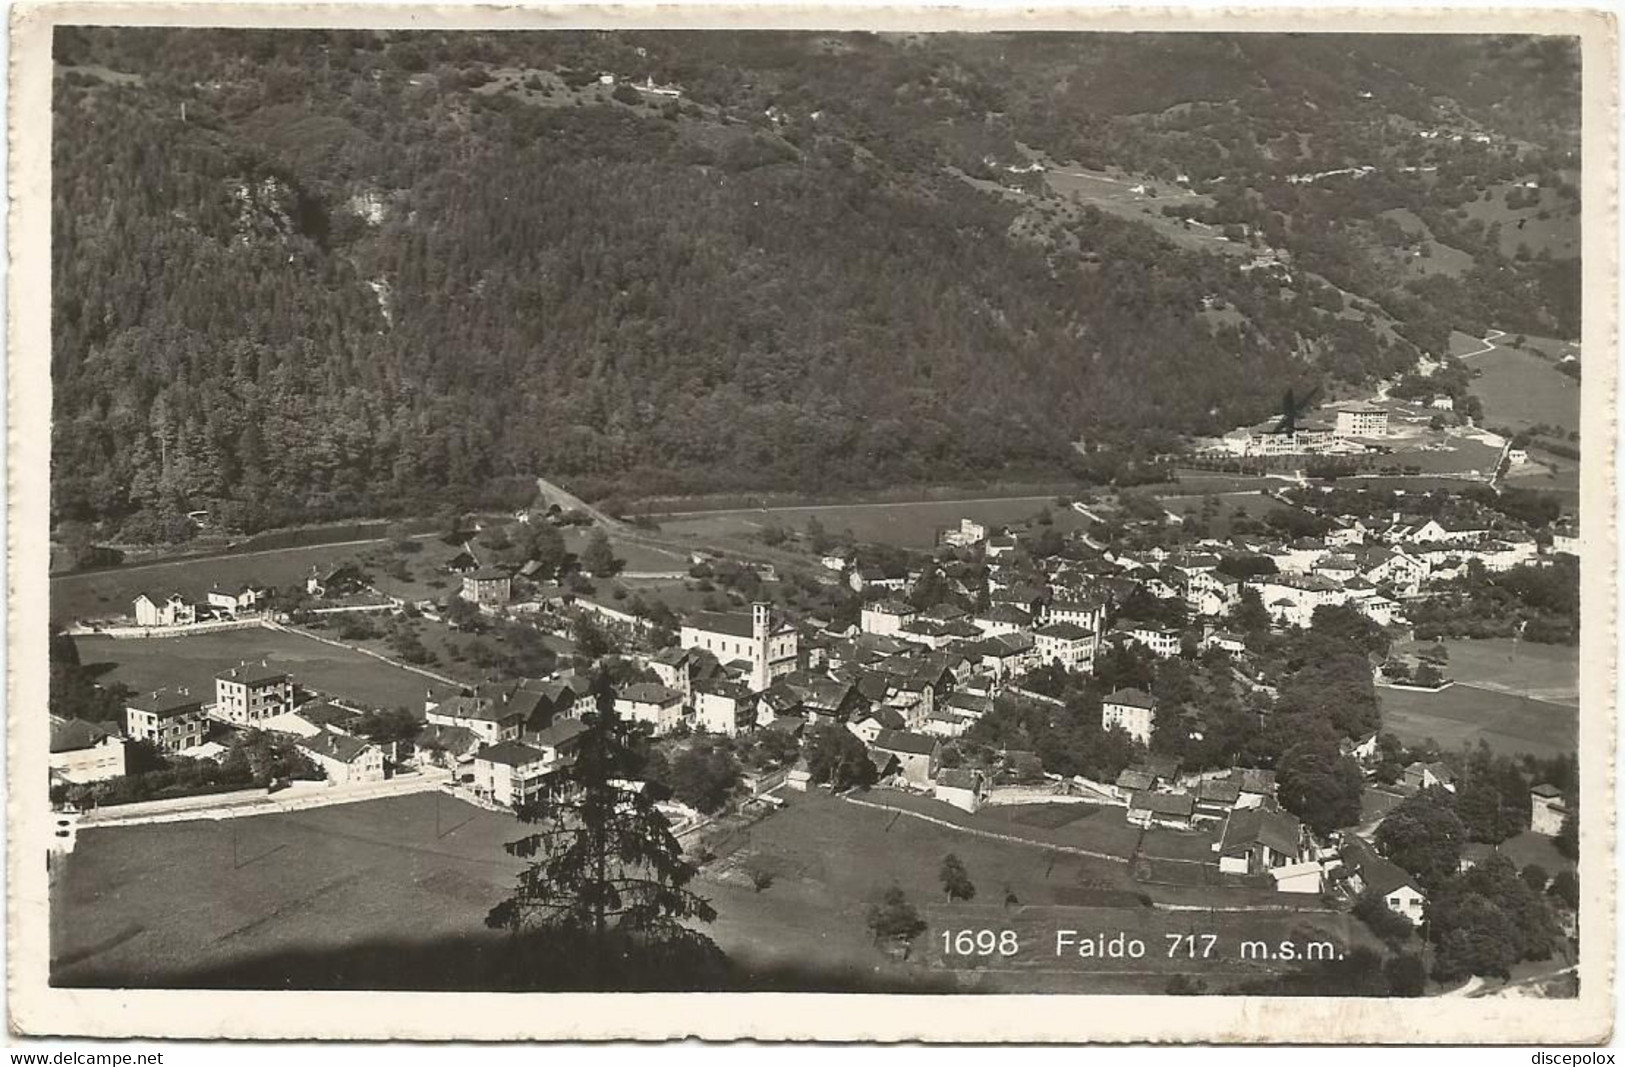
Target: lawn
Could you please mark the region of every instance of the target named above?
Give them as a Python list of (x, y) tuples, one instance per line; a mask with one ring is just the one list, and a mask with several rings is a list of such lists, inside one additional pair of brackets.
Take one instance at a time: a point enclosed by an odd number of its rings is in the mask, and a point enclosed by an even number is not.
[(858, 541), (890, 544), (907, 548), (933, 548), (939, 530), (957, 526), (961, 518), (968, 518), (992, 527), (1022, 523), (1047, 506), (1062, 532), (1082, 527), (1082, 517), (1055, 504), (1054, 495), (965, 501), (929, 501), (787, 507), (767, 509), (744, 509), (680, 515), (659, 520), (663, 533), (708, 539), (723, 536), (751, 536), (771, 522), (800, 531), (814, 515), (830, 533), (849, 531)]
[(170, 638), (118, 640), (105, 637), (76, 637), (81, 662), (94, 665), (111, 664), (99, 681), (122, 681), (138, 691), (184, 686), (212, 701), (215, 673), (241, 662), (265, 660), (275, 667), (287, 670), (299, 685), (371, 705), (422, 708), (426, 688), (439, 685), (423, 676), (346, 649), (334, 647), (297, 634), (255, 628)]
[(52, 890), (52, 974), (55, 984), (158, 986), (189, 983), (199, 969), (221, 976), (270, 956), (382, 942), (397, 946), (428, 945), (447, 939), (485, 939), (484, 915), (507, 891), (519, 866), (503, 853), (502, 843), (518, 836), (516, 821), (434, 794), (413, 795), (286, 814), (82, 831)]
[(1522, 350), (1501, 347), (1492, 352), (1470, 358), (1466, 362), (1471, 368), (1483, 372), (1470, 385), (1471, 391), (1482, 399), (1485, 424), (1519, 429), (1538, 423), (1562, 427), (1566, 431), (1579, 429), (1580, 407), (1580, 383), (1560, 372), (1548, 359)]

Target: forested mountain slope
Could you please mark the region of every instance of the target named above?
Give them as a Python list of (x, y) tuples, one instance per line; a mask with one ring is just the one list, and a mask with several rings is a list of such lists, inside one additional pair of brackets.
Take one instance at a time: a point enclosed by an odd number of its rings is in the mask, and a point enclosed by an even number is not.
[[(939, 36), (647, 33), (486, 34), (72, 29), (59, 33), (54, 156), (54, 516), (103, 522), (103, 535), (150, 541), (183, 535), (186, 511), (204, 507), (233, 529), (342, 514), (402, 512), (526, 497), (538, 472), (589, 495), (944, 481), (1063, 472), (1081, 436), (1129, 457), (1268, 414), (1286, 386), (1387, 375), (1442, 347), (1449, 328), (1576, 332), (1578, 261), (1560, 254), (1511, 254), (1468, 206), (1535, 179), (1542, 210), (1574, 222), (1576, 55), (1564, 45), (1484, 39)], [(1032, 161), (1057, 169), (1117, 167), (1182, 189), (1179, 226), (1232, 227), (1238, 252), (1283, 251), (1296, 269), (1271, 271), (1182, 243), (1166, 219), (1099, 210), (1050, 186)], [(1430, 239), (1466, 255), (1466, 270), (1408, 276), (1388, 262), (1398, 244)], [(1372, 172), (1299, 184), (1287, 176), (1359, 166)], [(1396, 208), (1428, 232), (1396, 232)]]

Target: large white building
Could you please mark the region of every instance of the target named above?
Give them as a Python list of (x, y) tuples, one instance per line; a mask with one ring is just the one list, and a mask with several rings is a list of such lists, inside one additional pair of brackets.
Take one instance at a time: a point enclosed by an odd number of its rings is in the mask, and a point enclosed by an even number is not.
[(1337, 410), (1336, 436), (1340, 438), (1359, 437), (1363, 438), (1378, 437), (1387, 437), (1389, 418), (1387, 410), (1370, 404), (1353, 404)]
[(1055, 663), (1069, 671), (1084, 673), (1092, 673), (1098, 637), (1094, 632), (1075, 623), (1065, 622), (1054, 622), (1033, 632), (1037, 655), (1043, 664)]
[(882, 600), (863, 604), (860, 616), (860, 627), (862, 632), (884, 636), (894, 636), (916, 616), (916, 609), (908, 604), (893, 600)]
[(1151, 696), (1143, 691), (1130, 688), (1115, 691), (1104, 699), (1102, 705), (1102, 729), (1121, 728), (1137, 741), (1149, 744), (1155, 721), (1154, 701)]
[(766, 690), (773, 680), (796, 670), (798, 655), (798, 633), (788, 622), (773, 620), (769, 604), (755, 603), (749, 616), (733, 613), (700, 612), (687, 618), (680, 629), (679, 642), (683, 648), (698, 648), (710, 652), (724, 665), (738, 661), (748, 666), (748, 684), (757, 692)]

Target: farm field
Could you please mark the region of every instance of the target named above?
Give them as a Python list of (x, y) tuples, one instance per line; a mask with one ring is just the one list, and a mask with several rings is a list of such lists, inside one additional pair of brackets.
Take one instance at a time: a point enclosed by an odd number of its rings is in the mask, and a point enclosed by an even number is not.
[[(83, 831), (61, 867), (53, 890), (51, 968), (53, 984), (151, 986), (209, 984), (273, 987), (281, 985), (280, 968), (303, 966), (302, 980), (314, 988), (348, 986), (355, 977), (327, 952), (343, 949), (352, 964), (364, 964), (369, 952), (400, 959), (402, 973), (415, 948), (421, 966), (411, 980), (432, 988), (442, 975), (428, 953), (450, 940), (464, 945), (493, 939), (482, 920), (511, 884), (519, 864), (505, 855), (501, 844), (518, 836), (516, 820), (428, 793), (285, 814)], [(374, 966), (363, 968), (376, 979), (396, 971)]]
[(421, 710), (426, 689), (442, 687), (431, 679), (347, 649), (330, 646), (298, 634), (255, 628), (158, 639), (117, 639), (95, 636), (75, 638), (81, 661), (88, 665), (112, 664), (100, 681), (122, 681), (137, 691), (184, 686), (212, 701), (215, 673), (240, 662), (263, 660), (288, 671), (299, 685), (376, 706), (404, 706)]
[(1578, 732), (1578, 709), (1573, 703), (1556, 703), (1459, 683), (1435, 694), (1378, 687), (1377, 692), (1382, 711), (1383, 726), (1410, 745), (1432, 739), (1445, 749), (1456, 749), (1464, 745), (1476, 746), (1483, 739), (1497, 752), (1513, 756), (1525, 753), (1548, 756), (1575, 752)]
[(932, 548), (939, 529), (956, 526), (962, 517), (993, 526), (1024, 522), (1047, 505), (1061, 531), (1080, 528), (1085, 520), (1055, 503), (1054, 495), (1002, 499), (804, 506), (766, 509), (746, 509), (657, 517), (663, 534), (709, 539), (721, 536), (750, 536), (773, 521), (791, 530), (803, 530), (809, 518), (816, 517), (831, 534), (849, 530), (857, 540), (914, 548)]
[(1482, 399), (1486, 425), (1503, 425), (1518, 429), (1540, 423), (1577, 431), (1580, 417), (1580, 384), (1558, 370), (1547, 360), (1527, 352), (1503, 347), (1468, 360), (1468, 365), (1482, 373), (1469, 388)]

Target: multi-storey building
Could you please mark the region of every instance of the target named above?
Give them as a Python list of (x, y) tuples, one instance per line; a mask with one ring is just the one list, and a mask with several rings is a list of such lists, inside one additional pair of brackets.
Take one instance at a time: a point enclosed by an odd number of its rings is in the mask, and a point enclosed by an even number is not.
[(264, 720), (294, 710), (294, 683), (287, 673), (271, 669), (263, 660), (258, 666), (245, 663), (216, 675), (215, 717), (236, 725), (256, 725)]

